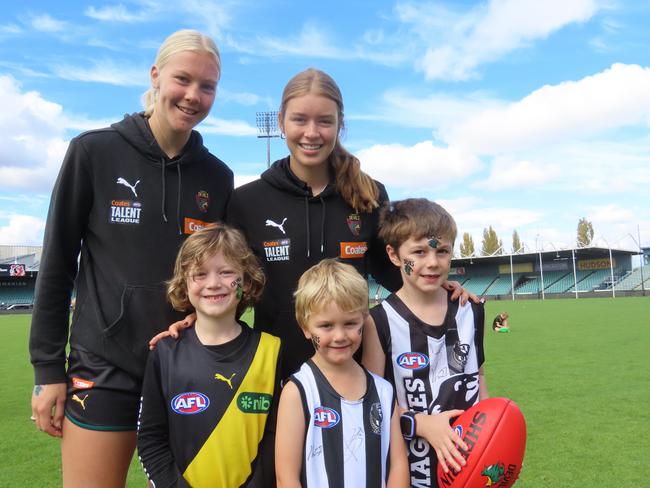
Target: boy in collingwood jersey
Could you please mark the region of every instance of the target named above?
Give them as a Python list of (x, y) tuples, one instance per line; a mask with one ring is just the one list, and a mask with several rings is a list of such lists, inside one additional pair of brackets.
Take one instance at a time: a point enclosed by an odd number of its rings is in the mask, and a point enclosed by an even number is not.
[(264, 286), (264, 277), (257, 260), (239, 231), (225, 225), (214, 225), (194, 233), (181, 246), (175, 265), (174, 275), (168, 284), (168, 296), (175, 309), (196, 311), (196, 326), (188, 330), (177, 340), (165, 337), (150, 354), (143, 385), (138, 432), (139, 457), (152, 486), (167, 487), (225, 488), (274, 486), (273, 457), (273, 417), (277, 403), (273, 399), (279, 386), (278, 364), (280, 340), (274, 336), (254, 331), (238, 319), (242, 313), (258, 299)]
[(366, 282), (351, 265), (341, 263), (333, 259), (325, 259), (301, 275), (295, 295), (296, 319), (306, 338), (312, 342), (315, 353), (287, 382), (281, 394), (276, 432), (276, 473), (279, 488), (406, 488), (408, 484), (408, 470), (405, 447), (401, 434), (393, 389), (387, 381), (361, 367), (353, 357), (361, 344), (364, 321), (368, 312), (368, 290)]
[(407, 442), (411, 487), (437, 487), (437, 462), (446, 473), (451, 469), (459, 471), (465, 463), (462, 451), (468, 447), (450, 427), (450, 420), (479, 401), (488, 397), (487, 387), (483, 373), (484, 353), (483, 347), (484, 311), (482, 303), (460, 305), (458, 301), (451, 301), (449, 293), (442, 286), (449, 272), (457, 228), (452, 216), (440, 206), (426, 199), (408, 199), (393, 203), (383, 211), (380, 223), (380, 236), (384, 240), (390, 261), (401, 270), (403, 286), (370, 312), (364, 331), (363, 364), (371, 371), (388, 379), (395, 387), (398, 405), (402, 409), (401, 422), (402, 433)]

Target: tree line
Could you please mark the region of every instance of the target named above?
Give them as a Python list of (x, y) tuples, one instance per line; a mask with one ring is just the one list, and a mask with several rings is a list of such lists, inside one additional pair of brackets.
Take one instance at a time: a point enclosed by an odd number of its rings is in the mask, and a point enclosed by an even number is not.
[[(479, 255), (483, 256), (502, 255), (504, 252), (503, 242), (491, 225), (483, 230), (483, 236)], [(585, 218), (581, 218), (578, 223), (576, 243), (577, 247), (585, 247), (590, 245), (594, 236), (593, 224)], [(463, 235), (460, 245), (460, 257), (469, 257), (477, 255), (472, 235), (466, 232)], [(516, 229), (512, 233), (512, 253), (520, 252), (524, 247), (524, 243), (522, 242)]]

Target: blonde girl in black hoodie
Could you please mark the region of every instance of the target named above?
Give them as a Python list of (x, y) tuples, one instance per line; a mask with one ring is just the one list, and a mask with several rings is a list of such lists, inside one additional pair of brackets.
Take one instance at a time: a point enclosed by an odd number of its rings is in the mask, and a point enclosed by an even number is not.
[[(36, 375), (31, 407), (37, 428), (61, 439), (64, 487), (123, 487), (134, 450), (141, 385), (147, 353), (147, 339), (179, 317), (165, 300), (165, 281), (170, 277), (178, 247), (189, 234), (211, 222), (223, 220), (233, 185), (233, 174), (225, 164), (208, 152), (194, 127), (207, 116), (213, 104), (221, 71), (219, 51), (212, 40), (196, 31), (181, 30), (168, 37), (161, 46), (151, 72), (151, 89), (144, 95), (145, 112), (130, 115), (108, 128), (87, 132), (72, 139), (54, 188), (46, 227), (41, 264), (37, 280), (29, 350)], [(76, 290), (76, 306), (70, 328), (68, 312), (73, 286)], [(66, 360), (69, 331), (70, 356)]]

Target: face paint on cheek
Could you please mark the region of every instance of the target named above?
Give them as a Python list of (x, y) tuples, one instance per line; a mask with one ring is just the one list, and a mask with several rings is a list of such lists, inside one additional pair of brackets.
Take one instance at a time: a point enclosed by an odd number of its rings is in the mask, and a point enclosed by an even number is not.
[(314, 335), (311, 339), (313, 345), (316, 351), (317, 350), (319, 349), (320, 338), (319, 337)]
[(241, 285), (242, 280), (241, 277), (239, 277), (231, 283), (231, 287), (237, 288), (236, 289), (236, 297), (239, 301), (243, 296), (243, 289)]
[(404, 272), (408, 275), (410, 276), (413, 270), (414, 265), (415, 265), (414, 261), (408, 259), (404, 259)]

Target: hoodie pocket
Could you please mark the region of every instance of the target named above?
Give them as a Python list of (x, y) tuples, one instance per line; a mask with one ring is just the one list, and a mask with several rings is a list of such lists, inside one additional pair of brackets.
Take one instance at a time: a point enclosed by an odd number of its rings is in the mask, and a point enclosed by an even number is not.
[(148, 341), (156, 334), (170, 325), (176, 318), (165, 298), (165, 290), (163, 286), (135, 286), (127, 285), (122, 292), (119, 315), (103, 332), (104, 345), (106, 358), (115, 364), (137, 376), (142, 376), (148, 351)]

